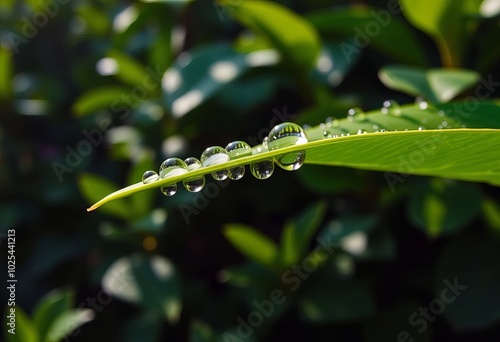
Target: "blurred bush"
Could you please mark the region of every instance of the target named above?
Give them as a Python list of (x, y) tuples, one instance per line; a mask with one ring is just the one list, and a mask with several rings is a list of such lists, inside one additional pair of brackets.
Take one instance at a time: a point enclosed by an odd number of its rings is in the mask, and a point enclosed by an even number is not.
[(405, 80), (411, 85), (391, 87), (407, 94), (383, 87), (377, 75), (380, 69), (390, 64), (403, 65), (403, 71), (463, 67), (482, 74), (483, 98), (452, 81), (445, 90), (483, 100), (498, 97), (500, 11), (495, 1), (483, 0), (418, 2), (414, 1), (211, 1), (119, 1), (8, 0), (0, 2), (0, 92), (1, 228), (3, 246), (9, 229), (15, 229), (17, 328), (26, 335), (4, 334), (11, 341), (95, 340), (144, 341), (340, 340), (357, 341), (495, 341), (500, 332), (499, 256), (500, 209), (498, 188), (486, 185), (412, 176), (392, 188), (381, 173), (307, 165), (292, 174), (279, 170), (265, 183), (248, 175), (238, 182), (209, 182), (201, 193), (193, 194), (180, 189), (174, 197), (166, 198), (158, 191), (147, 191), (109, 204), (90, 214), (84, 211), (90, 203), (117, 189), (140, 180), (143, 172), (157, 167), (166, 157), (198, 157), (206, 147), (240, 140), (258, 144), (275, 124), (285, 120), (316, 126), (329, 116), (342, 117), (350, 107), (379, 108), (388, 97), (403, 103), (414, 102), (413, 86), (421, 74)]

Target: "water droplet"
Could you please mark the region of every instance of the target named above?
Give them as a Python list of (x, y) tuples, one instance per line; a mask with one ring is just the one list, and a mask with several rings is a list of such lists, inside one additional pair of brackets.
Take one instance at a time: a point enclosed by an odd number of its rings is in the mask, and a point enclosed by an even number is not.
[(419, 129), (417, 130), (425, 130), (425, 128), (421, 126), (417, 128)]
[[(207, 167), (209, 166), (221, 164), (226, 162), (230, 159), (229, 156), (224, 148), (217, 146), (213, 146), (206, 149), (202, 154), (200, 159), (202, 166)], [(225, 180), (228, 176), (228, 170), (220, 170), (212, 173), (213, 178), (219, 181)]]
[(424, 110), (428, 109), (428, 103), (425, 99), (425, 98), (421, 96), (417, 96), (415, 100), (415, 104), (418, 105), (419, 109)]
[(385, 129), (381, 129), (380, 132), (382, 132), (382, 133), (387, 131)]
[(273, 161), (269, 160), (267, 160), (256, 163), (250, 165), (250, 169), (253, 176), (259, 179), (263, 180), (269, 178), (273, 173), (274, 169), (274, 165)]
[(320, 123), (319, 127), (322, 129), (325, 129), (327, 127), (326, 124), (327, 123)]
[[(178, 158), (167, 158), (160, 166), (159, 175), (162, 179), (167, 177), (171, 177), (183, 174), (188, 172), (187, 167), (184, 161)], [(161, 188), (162, 193), (168, 196), (173, 196), (177, 191), (177, 184), (171, 184)]]
[(466, 126), (467, 125), (463, 124), (459, 127), (464, 128), (466, 128)]
[(326, 138), (332, 138), (332, 134), (328, 131), (324, 131), (323, 133), (323, 137)]
[(378, 130), (379, 126), (376, 124), (374, 124), (373, 127), (374, 130)]
[(447, 121), (444, 121), (440, 124), (444, 127), (447, 127), (448, 125)]
[(381, 109), (382, 114), (386, 115), (389, 114), (395, 116), (401, 116), (401, 111), (400, 106), (398, 102), (394, 100), (386, 100), (383, 102), (383, 106)]
[(348, 110), (348, 117), (347, 115), (348, 120), (352, 122), (357, 121), (355, 122), (360, 122), (365, 120), (366, 116), (364, 112), (361, 108), (357, 107), (355, 107)]
[(145, 184), (151, 183), (159, 179), (159, 178), (158, 174), (155, 171), (149, 170), (145, 172), (144, 173), (142, 177), (142, 182)]
[(359, 129), (357, 132), (357, 134), (363, 134), (367, 133), (367, 131), (362, 129)]
[(268, 136), (267, 136), (263, 138), (262, 145), (265, 150), (268, 150), (268, 140), (269, 142), (268, 138), (269, 140)]
[(327, 117), (327, 119), (325, 121), (327, 127), (331, 127), (335, 128), (339, 126), (339, 120), (337, 118), (333, 117)]
[(187, 166), (184, 161), (178, 158), (168, 158), (160, 165), (159, 174), (160, 177), (163, 178), (179, 175), (183, 174), (187, 172)]
[(421, 123), (425, 124), (426, 122), (427, 124), (427, 119), (426, 118), (422, 118), (421, 121)]
[[(246, 157), (252, 155), (252, 149), (249, 144), (243, 141), (235, 141), (228, 144), (225, 148), (231, 160)], [(229, 169), (229, 178), (233, 180), (239, 180), (244, 176), (245, 172), (245, 166), (239, 166)]]
[[(197, 177), (190, 178), (183, 180), (183, 184), (186, 189), (190, 192), (198, 192), (202, 190), (205, 184), (205, 178), (204, 176), (201, 176)], [(201, 167), (201, 163), (198, 159), (193, 157), (188, 157), (190, 158), (185, 159), (185, 162), (189, 171), (195, 170)]]
[(333, 135), (333, 138), (338, 138), (338, 135)]
[(439, 110), (438, 113), (439, 116), (443, 117), (447, 114), (442, 110)]
[[(303, 130), (300, 126), (293, 123), (285, 122), (274, 127), (269, 134), (268, 148), (271, 151), (278, 149), (297, 145), (307, 143), (308, 139)], [(287, 171), (296, 170), (301, 167), (305, 159), (306, 154), (305, 151), (299, 151), (285, 154), (276, 158), (275, 159), (276, 164)]]

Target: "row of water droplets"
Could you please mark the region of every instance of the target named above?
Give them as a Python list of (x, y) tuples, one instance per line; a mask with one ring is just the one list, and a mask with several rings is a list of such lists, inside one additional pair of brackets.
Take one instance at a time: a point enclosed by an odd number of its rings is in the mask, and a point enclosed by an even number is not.
[[(224, 148), (217, 146), (213, 146), (204, 150), (199, 159), (192, 157), (183, 160), (179, 158), (168, 158), (160, 165), (159, 173), (151, 170), (144, 172), (142, 179), (143, 184), (147, 184), (170, 177), (181, 175), (200, 168), (223, 164), (231, 160), (238, 159), (252, 155), (252, 147), (244, 141), (233, 141)], [(265, 138), (262, 143), (264, 151), (271, 151), (291, 146), (307, 143), (308, 139), (302, 128), (294, 123), (285, 122), (275, 126)], [(305, 159), (305, 151), (286, 153), (271, 160), (265, 160), (250, 164), (250, 170), (253, 176), (259, 179), (268, 179), (273, 173), (275, 164), (286, 170), (296, 170), (301, 167)], [(215, 180), (222, 181), (226, 179), (237, 180), (241, 179), (245, 173), (245, 166), (241, 165), (226, 169), (218, 170), (211, 174)], [(202, 190), (205, 184), (205, 177), (201, 175), (187, 178), (183, 180), (184, 187), (191, 192), (198, 192)], [(177, 191), (177, 184), (175, 183), (161, 187), (161, 192), (167, 196), (173, 196)]]
[[(328, 128), (338, 128), (340, 125), (339, 119), (332, 117), (328, 117), (325, 122), (320, 124), (320, 128), (324, 129), (323, 134), (323, 138), (335, 138), (339, 137), (350, 136), (350, 133), (336, 134), (332, 135)], [(380, 112), (385, 115), (391, 115), (397, 117), (401, 117), (402, 115), (401, 109), (399, 103), (395, 100), (388, 99), (384, 101)], [(366, 120), (366, 115), (362, 109), (358, 107), (355, 107), (348, 110), (347, 115), (347, 120), (350, 122), (362, 122)], [(423, 97), (419, 96), (414, 100), (419, 109), (423, 111), (429, 109), (429, 104)], [(437, 128), (442, 129), (451, 127), (447, 121), (443, 121)], [(387, 131), (384, 129), (380, 129), (378, 125), (374, 123), (373, 128), (375, 133)], [(362, 134), (369, 133), (363, 129), (359, 129), (356, 134)], [(312, 127), (308, 125), (303, 125), (305, 131)], [(446, 116), (442, 110), (437, 113), (441, 116)], [(417, 130), (425, 130), (425, 126), (419, 126)], [(422, 124), (424, 124), (428, 121), (424, 117), (422, 120)], [(465, 128), (465, 124), (460, 127)]]

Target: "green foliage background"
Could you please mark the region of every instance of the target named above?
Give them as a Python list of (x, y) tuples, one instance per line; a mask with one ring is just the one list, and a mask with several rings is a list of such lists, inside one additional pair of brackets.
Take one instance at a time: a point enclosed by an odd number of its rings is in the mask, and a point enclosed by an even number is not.
[[(467, 0), (333, 1), (211, 1), (22, 1), (0, 0), (0, 104), (0, 229), (3, 255), (7, 255), (6, 231), (15, 229), (17, 335), (3, 334), (10, 341), (233, 341), (319, 340), (358, 341), (495, 341), (500, 334), (500, 204), (498, 187), (486, 184), (310, 164), (293, 173), (277, 169), (269, 180), (259, 181), (248, 172), (242, 180), (218, 183), (208, 177), (205, 189), (197, 194), (187, 193), (180, 183), (177, 195), (168, 198), (151, 189), (109, 203), (89, 214), (84, 209), (109, 193), (140, 180), (144, 170), (156, 169), (166, 157), (198, 157), (206, 147), (241, 139), (256, 146), (276, 123), (287, 121), (317, 126), (329, 117), (344, 118), (349, 107), (378, 110), (387, 98), (411, 105), (422, 94), (433, 108), (460, 108), (478, 128), (500, 128), (499, 90), (500, 24), (494, 1)], [(478, 171), (488, 173), (478, 153), (462, 158), (477, 162)], [(467, 287), (459, 292), (442, 292), (454, 282)], [(7, 301), (7, 293), (2, 293), (2, 308)]]

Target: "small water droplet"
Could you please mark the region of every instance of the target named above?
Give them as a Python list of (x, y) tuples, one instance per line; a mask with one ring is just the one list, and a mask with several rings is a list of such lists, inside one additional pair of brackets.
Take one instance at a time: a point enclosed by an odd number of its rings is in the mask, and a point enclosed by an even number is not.
[(263, 138), (262, 145), (265, 150), (268, 150), (268, 144), (269, 140), (268, 136), (267, 136)]
[(401, 116), (401, 111), (400, 106), (398, 102), (394, 100), (386, 100), (383, 102), (383, 106), (381, 109), (382, 114), (387, 115), (387, 114), (395, 116)]
[(311, 126), (307, 124), (304, 124), (302, 127), (304, 131), (307, 130), (311, 129)]
[[(200, 159), (203, 167), (207, 167), (209, 166), (221, 164), (226, 162), (230, 159), (225, 149), (219, 146), (213, 146), (206, 149), (202, 154)], [(216, 180), (220, 181), (225, 180), (228, 176), (228, 170), (220, 170), (212, 173), (212, 177)]]
[(339, 126), (339, 120), (337, 118), (333, 117), (329, 116), (331, 117), (327, 117), (327, 119), (325, 121), (327, 127), (331, 127), (335, 128)]
[[(167, 177), (171, 177), (183, 174), (188, 172), (187, 167), (184, 161), (178, 158), (167, 158), (160, 166), (159, 175), (162, 179)], [(173, 196), (177, 191), (177, 184), (171, 184), (161, 188), (162, 193), (168, 196)]]
[(444, 121), (440, 124), (444, 127), (447, 127), (448, 125), (447, 121)]
[(155, 171), (149, 170), (145, 172), (144, 173), (142, 177), (142, 182), (145, 184), (151, 183), (159, 179), (159, 176)]
[(438, 125), (438, 129), (443, 129), (443, 126), (442, 125)]
[(376, 124), (374, 124), (373, 127), (374, 130), (378, 130), (379, 126)]
[(463, 124), (459, 127), (464, 128), (466, 128), (466, 126), (467, 125)]
[(442, 110), (439, 110), (438, 113), (439, 116), (443, 117), (447, 114)]
[(259, 179), (263, 180), (268, 178), (273, 174), (274, 170), (274, 162), (270, 160), (267, 160), (256, 163), (250, 165), (250, 169), (253, 176)]
[(363, 134), (367, 133), (367, 131), (362, 129), (358, 129), (357, 134)]
[(382, 133), (387, 131), (385, 129), (381, 129), (380, 132), (382, 132)]
[[(308, 139), (302, 128), (300, 126), (293, 123), (286, 122), (276, 125), (269, 134), (269, 138), (268, 147), (270, 151), (276, 150), (278, 149), (307, 143)], [(305, 151), (299, 151), (285, 154), (276, 158), (275, 159), (276, 164), (287, 171), (296, 170), (301, 167), (305, 159), (306, 154)]]
[(427, 124), (427, 119), (426, 118), (422, 118), (421, 121), (421, 123), (425, 124), (426, 122)]
[(425, 130), (425, 128), (421, 126), (417, 128), (419, 129), (417, 130)]
[(354, 122), (361, 122), (365, 120), (366, 116), (364, 112), (361, 108), (357, 107), (355, 107), (348, 110), (348, 114), (347, 117), (349, 121)]
[[(190, 178), (183, 180), (183, 184), (186, 189), (190, 192), (198, 192), (202, 190), (205, 184), (205, 178), (204, 176), (200, 176), (198, 177)], [(185, 159), (185, 162), (189, 171), (195, 170), (201, 167), (201, 163), (198, 159), (193, 157), (188, 157), (190, 158)]]
[(320, 123), (319, 127), (322, 129), (325, 129), (327, 127), (326, 124), (327, 123)]
[(326, 138), (332, 138), (332, 134), (328, 131), (324, 131), (323, 133), (323, 137)]
[(336, 134), (332, 136), (334, 137), (332, 138), (336, 138), (340, 137)]
[(428, 109), (428, 103), (425, 99), (425, 98), (421, 96), (417, 96), (415, 99), (415, 104), (418, 105), (419, 109), (424, 110)]
[[(246, 157), (252, 155), (252, 149), (249, 144), (243, 141), (235, 141), (228, 144), (225, 148), (231, 160)], [(245, 166), (242, 165), (229, 169), (229, 178), (233, 180), (239, 180), (244, 176), (245, 172)]]

